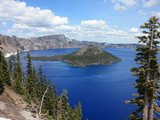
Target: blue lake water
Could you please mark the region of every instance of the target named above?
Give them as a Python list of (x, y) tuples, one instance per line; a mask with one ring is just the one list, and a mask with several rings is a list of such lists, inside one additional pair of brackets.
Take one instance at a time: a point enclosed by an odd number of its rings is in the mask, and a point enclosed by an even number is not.
[[(124, 101), (132, 99), (132, 93), (136, 92), (135, 88), (130, 84), (134, 82), (135, 78), (131, 75), (129, 67), (137, 66), (134, 60), (136, 51), (132, 49), (113, 49), (109, 48), (107, 49), (103, 49), (121, 58), (122, 60), (121, 62), (106, 66), (102, 65), (92, 66), (88, 66), (84, 68), (74, 67), (69, 66), (67, 63), (59, 61), (35, 61), (31, 62), (36, 66), (37, 71), (40, 65), (42, 65), (43, 71), (47, 79), (51, 78), (52, 82), (56, 83), (57, 89), (60, 95), (64, 89), (68, 90), (69, 101), (72, 106), (80, 101), (82, 105), (83, 117), (84, 120), (87, 118), (90, 120), (125, 120), (129, 115), (131, 113), (135, 110), (135, 106), (129, 104), (125, 104)], [(30, 51), (31, 56), (52, 56), (56, 54), (68, 54), (78, 49), (75, 48), (73, 49), (56, 49), (36, 51)], [(27, 52), (20, 53), (21, 57), (26, 56)], [(25, 62), (26, 61), (22, 60), (23, 66), (25, 66)]]

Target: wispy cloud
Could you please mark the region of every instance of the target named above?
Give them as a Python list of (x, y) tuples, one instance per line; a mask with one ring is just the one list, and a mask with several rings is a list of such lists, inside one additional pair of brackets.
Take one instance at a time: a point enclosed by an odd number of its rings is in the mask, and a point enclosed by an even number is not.
[(146, 8), (148, 8), (156, 6), (160, 6), (160, 0), (142, 0), (142, 6)]
[(6, 26), (7, 23), (5, 22), (0, 23), (4, 26)]
[(132, 28), (128, 31), (131, 32), (135, 33), (139, 32), (139, 29), (138, 28)]
[(110, 0), (111, 2), (111, 3), (115, 4), (114, 7), (115, 10), (120, 11), (125, 11), (130, 7), (132, 7), (137, 4), (137, 0)]
[(115, 10), (120, 11), (126, 11), (128, 9), (126, 7), (121, 5), (118, 3), (116, 3), (114, 7)]
[(147, 15), (147, 12), (142, 10), (139, 10), (138, 13), (142, 15)]
[(155, 16), (160, 17), (160, 11), (153, 11), (151, 12), (152, 16)]

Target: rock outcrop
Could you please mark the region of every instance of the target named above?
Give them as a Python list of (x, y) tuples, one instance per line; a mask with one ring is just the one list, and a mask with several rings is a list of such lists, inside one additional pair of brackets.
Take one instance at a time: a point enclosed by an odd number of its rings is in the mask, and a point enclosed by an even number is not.
[(27, 107), (30, 105), (23, 100), (23, 96), (20, 95), (16, 93), (12, 90), (9, 88), (5, 86), (4, 85), (4, 90), (3, 94), (0, 95), (0, 120), (3, 120), (3, 118), (6, 118), (6, 120), (46, 120), (44, 119), (40, 119), (38, 115), (33, 112), (32, 111), (32, 110)]

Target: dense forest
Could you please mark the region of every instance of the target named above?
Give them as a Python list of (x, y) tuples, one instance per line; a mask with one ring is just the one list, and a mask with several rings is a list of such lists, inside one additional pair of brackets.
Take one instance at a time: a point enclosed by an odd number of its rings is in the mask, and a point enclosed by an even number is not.
[[(38, 107), (38, 111), (37, 111), (40, 117), (46, 118), (50, 120), (81, 120), (82, 118), (82, 113), (80, 101), (77, 107), (75, 104), (73, 108), (69, 105), (67, 94), (67, 90), (64, 90), (62, 94), (59, 96), (54, 82), (52, 85), (51, 80), (46, 80), (46, 78), (42, 71), (42, 66), (39, 66), (39, 71), (37, 72), (34, 65), (32, 65), (31, 57), (28, 51), (26, 61), (26, 71), (24, 74), (23, 68), (22, 70), (19, 53), (18, 51), (16, 56), (12, 55), (8, 59), (7, 61), (3, 54), (0, 50), (0, 94), (2, 94), (5, 86), (9, 87), (17, 93), (21, 95), (27, 103), (31, 104), (32, 103), (36, 104)], [(0, 44), (2, 44), (1, 42), (0, 40)]]

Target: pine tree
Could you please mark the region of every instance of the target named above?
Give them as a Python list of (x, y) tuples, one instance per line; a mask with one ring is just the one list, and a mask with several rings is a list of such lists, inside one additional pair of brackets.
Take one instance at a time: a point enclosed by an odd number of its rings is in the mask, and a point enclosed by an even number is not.
[(16, 92), (20, 94), (24, 94), (24, 91), (22, 85), (23, 76), (22, 78), (23, 73), (23, 69), (22, 71), (20, 60), (19, 51), (17, 51), (17, 55), (16, 62), (14, 64), (14, 82), (12, 87), (14, 90)]
[[(158, 21), (159, 19), (154, 16), (148, 20), (148, 23), (144, 23), (146, 24), (140, 26), (140, 28), (149, 30), (147, 31), (142, 31), (144, 35), (143, 36), (139, 36), (137, 37), (141, 40), (138, 42), (141, 42), (145, 44), (145, 45), (140, 47), (136, 49), (137, 52), (135, 60), (139, 66), (140, 67), (135, 68), (131, 68), (132, 74), (133, 76), (137, 77), (136, 82), (136, 84), (133, 84), (137, 90), (137, 93), (139, 94), (133, 94), (137, 97), (135, 98), (133, 98), (130, 102), (133, 104), (138, 106), (139, 107), (135, 112), (131, 114), (130, 119), (139, 119), (143, 118), (143, 120), (147, 120), (149, 117), (149, 120), (153, 120), (153, 112), (155, 109), (153, 108), (157, 107), (154, 105), (155, 100), (157, 100), (156, 92), (158, 92), (155, 90), (159, 90), (158, 82), (160, 74), (159, 69), (159, 65), (157, 61), (157, 51), (159, 50), (157, 46), (159, 43), (160, 42), (156, 40), (159, 38), (160, 38), (160, 34), (158, 31), (159, 25), (160, 25)], [(148, 114), (149, 112), (149, 116), (148, 118)], [(141, 114), (142, 112), (143, 114), (143, 115)]]
[[(2, 53), (0, 50), (0, 95), (2, 93), (4, 88), (3, 87), (4, 85), (3, 80), (3, 76), (2, 63), (2, 56), (3, 58)], [(0, 46), (2, 43), (0, 39), (0, 41)], [(0, 47), (1, 50), (3, 48), (1, 47)]]
[(40, 100), (39, 97), (39, 77), (36, 71), (35, 65), (33, 65), (33, 72), (32, 76), (34, 83), (35, 97), (34, 99), (37, 104), (39, 100)]
[(49, 110), (49, 115), (53, 116), (54, 100), (54, 96), (53, 87), (52, 89), (50, 78), (48, 81), (48, 89), (47, 93), (45, 97), (44, 106), (46, 107), (44, 107), (48, 112)]
[[(1, 87), (2, 85), (3, 87), (3, 83), (4, 83), (9, 86), (11, 86), (11, 81), (10, 74), (8, 70), (8, 64), (2, 52), (3, 51), (0, 51), (0, 65), (1, 69), (0, 67), (1, 73), (0, 71), (1, 75), (0, 73), (1, 82), (0, 85), (2, 83)], [(0, 44), (1, 46), (2, 42), (0, 39)], [(1, 50), (2, 48), (3, 47), (0, 47)]]
[(36, 95), (35, 88), (34, 89), (35, 84), (33, 78), (33, 70), (32, 72), (33, 68), (32, 70), (32, 64), (31, 57), (28, 51), (27, 56), (27, 68), (26, 66), (27, 70), (27, 81), (26, 88), (28, 93), (26, 93), (30, 96), (31, 100), (32, 98), (33, 100)]
[(75, 120), (79, 120), (78, 117), (78, 109), (76, 105), (75, 104), (73, 110), (72, 114), (72, 118), (71, 119)]
[(2, 72), (1, 62), (0, 65), (0, 95), (2, 93), (4, 89), (3, 76), (2, 77), (3, 71)]
[(58, 104), (58, 97), (57, 93), (58, 95), (55, 83), (53, 83), (53, 96), (54, 94), (53, 102), (54, 106), (53, 107), (53, 118), (56, 119), (57, 118)]
[(42, 90), (43, 82), (43, 78), (42, 65), (40, 65), (39, 68), (39, 90), (40, 88), (39, 93), (39, 97), (41, 98), (44, 91)]
[(41, 88), (43, 94), (44, 93), (48, 85), (47, 84), (46, 76), (44, 75), (42, 80), (40, 84), (41, 84)]
[(13, 55), (9, 56), (8, 60), (9, 72), (12, 73), (13, 73), (13, 69), (15, 61), (15, 57), (16, 56)]
[(6, 85), (11, 86), (11, 81), (10, 74), (8, 70), (8, 65), (6, 60), (4, 56), (2, 58), (2, 68), (4, 76), (3, 74), (3, 80)]
[(82, 118), (82, 107), (80, 102), (79, 101), (78, 108), (78, 120), (81, 120)]

